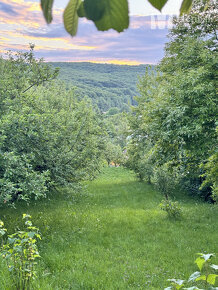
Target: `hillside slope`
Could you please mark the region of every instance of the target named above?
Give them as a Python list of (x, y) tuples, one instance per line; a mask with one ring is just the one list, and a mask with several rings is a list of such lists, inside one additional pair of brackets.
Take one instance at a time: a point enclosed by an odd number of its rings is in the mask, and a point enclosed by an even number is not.
[(127, 110), (129, 105), (135, 104), (133, 98), (137, 93), (137, 84), (139, 76), (142, 76), (145, 72), (146, 65), (132, 66), (124, 65), (102, 64), (84, 62), (76, 63), (58, 62), (49, 64), (60, 68), (59, 79), (66, 81), (68, 85), (76, 86), (79, 94), (90, 97), (93, 101), (100, 109), (102, 111), (106, 111), (112, 107), (117, 107), (122, 110)]

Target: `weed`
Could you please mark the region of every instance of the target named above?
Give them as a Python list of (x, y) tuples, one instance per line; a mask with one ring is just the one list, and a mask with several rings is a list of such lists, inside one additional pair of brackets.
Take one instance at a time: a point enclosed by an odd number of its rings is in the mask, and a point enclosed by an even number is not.
[[(5, 262), (6, 260), (7, 267), (11, 275), (15, 288), (19, 290), (21, 289), (23, 290), (30, 289), (32, 281), (36, 276), (36, 272), (35, 268), (37, 264), (37, 259), (40, 257), (36, 243), (37, 239), (41, 239), (38, 228), (33, 226), (31, 220), (31, 216), (23, 213), (23, 218), (25, 222), (26, 231), (19, 231), (13, 234), (9, 235), (6, 243), (3, 242), (2, 248), (0, 250), (0, 254)], [(0, 220), (0, 236), (4, 236), (7, 230), (4, 227), (4, 223)]]

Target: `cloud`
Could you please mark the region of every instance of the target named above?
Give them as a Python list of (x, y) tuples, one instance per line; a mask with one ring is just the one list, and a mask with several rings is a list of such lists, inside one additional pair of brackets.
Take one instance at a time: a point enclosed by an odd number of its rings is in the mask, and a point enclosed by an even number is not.
[(40, 28), (32, 29), (26, 29), (21, 32), (25, 35), (27, 35), (30, 37), (43, 37), (48, 39), (57, 38), (63, 38), (67, 36), (67, 34), (63, 26), (59, 24), (54, 24), (52, 27), (52, 28), (49, 26), (45, 26)]
[(98, 31), (93, 23), (85, 19), (80, 19), (79, 27), (77, 36), (73, 38), (68, 35), (65, 30), (62, 21), (62, 17), (63, 9), (54, 9), (54, 22), (50, 25), (46, 24), (41, 11), (38, 1), (11, 0), (11, 4), (7, 6), (7, 0), (0, 0), (0, 5), (5, 8), (0, 10), (0, 28), (1, 32), (0, 43), (0, 51), (3, 52), (8, 49), (15, 50), (21, 49), (26, 51), (30, 43), (35, 43), (36, 47), (35, 49), (37, 57), (42, 57), (47, 61), (86, 61), (136, 64), (143, 63), (158, 63), (163, 56), (163, 50), (168, 30), (168, 17), (160, 18), (153, 16), (132, 16), (129, 29), (120, 34), (112, 30), (105, 32)]
[(12, 5), (5, 3), (4, 3), (0, 1), (0, 10), (7, 14), (9, 14), (11, 16), (17, 16), (18, 14), (14, 9)]

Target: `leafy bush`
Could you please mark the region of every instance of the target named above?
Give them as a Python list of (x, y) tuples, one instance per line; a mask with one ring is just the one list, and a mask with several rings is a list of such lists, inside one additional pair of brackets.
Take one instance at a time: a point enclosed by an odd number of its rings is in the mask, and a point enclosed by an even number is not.
[(18, 199), (25, 200), (29, 200), (31, 196), (36, 199), (40, 197), (45, 195), (47, 191), (47, 187), (46, 185), (50, 180), (49, 175), (47, 170), (41, 173), (34, 170), (31, 164), (31, 159), (26, 155), (17, 155), (13, 152), (6, 152), (2, 154), (0, 152), (0, 158), (1, 170), (2, 174), (0, 174), (0, 204), (13, 204), (14, 201)]
[(113, 144), (113, 143), (109, 141), (106, 146), (105, 153), (105, 158), (109, 166), (110, 163), (114, 163), (115, 166), (123, 164), (125, 159), (124, 157), (124, 153), (123, 153), (121, 148), (120, 145)]
[(180, 218), (182, 213), (182, 210), (178, 202), (174, 202), (168, 199), (164, 199), (160, 204), (160, 206), (161, 210), (166, 211), (169, 217), (176, 218)]
[(166, 199), (174, 192), (177, 185), (177, 178), (175, 173), (170, 172), (167, 164), (164, 164), (164, 165), (157, 167), (154, 172), (154, 182), (155, 186), (157, 189), (159, 191), (164, 195)]
[(198, 288), (196, 285), (188, 287), (189, 288), (184, 288), (185, 285), (191, 285), (189, 284), (195, 282), (199, 283), (203, 282), (204, 286), (204, 289), (214, 290), (218, 290), (218, 287), (215, 287), (216, 281), (216, 277), (217, 279), (218, 275), (214, 273), (214, 272), (218, 270), (218, 265), (214, 265), (211, 261), (214, 256), (214, 254), (207, 254), (199, 253), (198, 256), (199, 256), (195, 261), (198, 267), (199, 271), (197, 271), (190, 275), (189, 279), (186, 281), (187, 280), (173, 279), (168, 279), (171, 283), (170, 287), (165, 288), (165, 290), (176, 289), (180, 289), (195, 290), (199, 289), (203, 290), (202, 288)]
[(152, 158), (153, 157), (152, 154), (151, 155), (149, 151), (148, 153), (140, 154), (139, 155), (137, 159), (136, 161), (135, 159), (136, 164), (132, 165), (135, 167), (135, 170), (137, 165), (137, 174), (140, 180), (144, 180), (148, 182), (149, 183), (151, 183), (152, 178), (154, 174), (154, 166)]
[[(3, 241), (3, 245), (0, 250), (0, 254), (6, 262), (7, 266), (12, 278), (14, 285), (16, 289), (24, 289), (22, 290), (30, 289), (32, 282), (36, 277), (36, 271), (37, 259), (40, 257), (36, 243), (37, 239), (42, 239), (39, 233), (39, 229), (33, 226), (30, 220), (31, 216), (23, 213), (23, 218), (25, 222), (26, 230), (17, 232), (8, 236), (6, 244)], [(0, 236), (5, 235), (7, 230), (4, 227), (4, 223), (0, 220)]]
[[(145, 180), (149, 183), (151, 183), (153, 175), (154, 175), (155, 161), (154, 151), (150, 148), (149, 144), (140, 143), (140, 136), (137, 131), (132, 131), (132, 135), (129, 137), (129, 141), (127, 145), (127, 149), (128, 157), (126, 164), (126, 166), (133, 170), (134, 170), (138, 177), (141, 181)], [(130, 118), (130, 122), (133, 122), (133, 118)]]
[(197, 196), (202, 197), (205, 195), (200, 191), (201, 181), (199, 177), (199, 174), (193, 174), (188, 173), (188, 174), (181, 175), (181, 177), (179, 181), (182, 191), (183, 190), (189, 193), (189, 195), (193, 196)]
[(212, 195), (211, 195), (213, 202), (218, 201), (218, 152), (214, 154), (208, 159), (207, 163), (201, 166), (205, 171), (205, 173), (201, 176), (205, 179), (202, 184), (200, 189), (204, 189), (205, 187), (210, 186), (212, 191)]
[[(217, 24), (215, 1), (207, 1), (207, 9), (204, 9), (204, 1), (194, 1), (194, 4), (188, 16), (174, 18), (173, 25), (169, 35), (169, 41), (166, 46), (165, 56), (156, 68), (156, 73), (146, 71), (145, 76), (141, 78), (138, 86), (140, 95), (137, 99), (138, 106), (134, 108), (130, 126), (132, 146), (132, 150), (129, 150), (130, 160), (135, 159), (137, 167), (132, 166), (133, 171), (139, 172), (140, 156), (144, 155), (145, 151), (153, 149), (155, 155), (154, 166), (158, 166), (168, 163), (177, 170), (184, 185), (191, 193), (209, 199), (212, 192), (216, 192), (217, 184), (217, 171), (216, 160), (217, 137), (216, 130), (218, 110), (217, 100), (216, 68), (217, 60), (215, 53), (217, 38), (214, 28)], [(206, 169), (206, 179), (211, 186), (199, 189), (203, 180), (199, 176), (203, 173), (199, 168), (200, 164), (204, 163), (213, 154), (213, 158), (206, 164), (211, 168)], [(157, 187), (166, 195), (168, 191), (170, 180), (164, 176), (164, 172), (157, 172), (158, 178), (168, 179), (169, 182), (159, 183)], [(198, 21), (195, 20), (198, 15)]]
[(45, 196), (47, 191), (53, 186), (73, 186), (81, 181), (94, 178), (101, 167), (102, 153), (104, 146), (104, 134), (97, 115), (92, 108), (90, 101), (86, 98), (81, 100), (75, 94), (74, 89), (66, 88), (63, 83), (51, 81), (56, 75), (57, 70), (53, 70), (47, 65), (35, 60), (32, 49), (29, 53), (19, 53), (15, 56), (9, 54), (8, 60), (0, 58), (0, 179), (0, 205), (14, 203), (17, 199), (28, 200)]

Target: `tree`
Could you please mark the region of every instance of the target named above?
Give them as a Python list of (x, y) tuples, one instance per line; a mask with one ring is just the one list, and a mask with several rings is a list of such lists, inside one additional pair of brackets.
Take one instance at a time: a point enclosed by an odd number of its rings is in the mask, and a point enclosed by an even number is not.
[(107, 114), (103, 115), (103, 122), (106, 130), (108, 134), (109, 143), (111, 142), (116, 145), (118, 145), (120, 146), (122, 151), (125, 150), (126, 146), (126, 139), (128, 132), (129, 128), (127, 116), (125, 113), (120, 113), (118, 114), (113, 115), (109, 115)]
[(151, 183), (151, 179), (153, 175), (154, 169), (154, 164), (157, 160), (156, 155), (155, 144), (152, 139), (151, 133), (149, 128), (147, 128), (147, 121), (145, 113), (149, 110), (148, 108), (158, 90), (159, 83), (157, 80), (158, 72), (154, 71), (152, 67), (147, 67), (146, 69), (145, 76), (141, 77), (138, 85), (138, 89), (141, 94), (135, 98), (137, 102), (137, 106), (133, 107), (132, 110), (133, 114), (129, 116), (130, 127), (127, 146), (128, 156), (127, 166), (136, 172), (140, 180), (145, 180)]
[[(97, 29), (103, 31), (111, 29), (111, 28), (119, 32), (121, 32), (129, 27), (129, 23), (128, 0), (70, 0), (64, 11), (64, 23), (66, 31), (72, 36), (76, 35), (78, 26), (78, 21), (79, 17), (84, 17), (94, 22)], [(52, 8), (54, 0), (41, 0), (41, 6), (45, 18), (48, 24), (52, 22)], [(189, 12), (192, 5), (193, 0), (183, 0), (180, 10), (181, 14)], [(164, 7), (168, 0), (148, 0), (152, 6), (160, 10)], [(204, 6), (206, 6), (207, 0), (204, 1)]]
[(123, 164), (124, 160), (124, 153), (122, 151), (121, 147), (118, 145), (116, 145), (111, 142), (107, 142), (107, 144), (105, 150), (105, 158), (109, 166), (111, 164), (109, 163), (114, 163), (115, 166), (122, 164)]
[(43, 63), (43, 59), (38, 60), (34, 58), (34, 45), (30, 43), (30, 51), (26, 53), (16, 52), (15, 55), (11, 52), (8, 52), (4, 58), (0, 56), (0, 111), (1, 115), (5, 110), (8, 110), (10, 104), (16, 103), (16, 100), (20, 98), (21, 95), (26, 93), (32, 88), (43, 84), (57, 77), (59, 68), (53, 68)]
[[(97, 116), (92, 109), (91, 103), (87, 99), (79, 100), (75, 95), (73, 89), (65, 89), (64, 84), (50, 81), (56, 76), (56, 70), (50, 68), (41, 61), (34, 60), (32, 49), (29, 53), (19, 53), (6, 59), (0, 59), (1, 80), (1, 94), (0, 136), (0, 203), (9, 203), (19, 199), (27, 200), (44, 196), (51, 187), (64, 185), (73, 186), (84, 180), (93, 178), (101, 165), (102, 152), (104, 148), (104, 136)], [(46, 85), (45, 81), (49, 81)]]
[[(165, 116), (160, 128), (165, 134), (164, 139), (165, 145), (162, 146), (166, 155), (171, 159), (173, 163), (179, 165), (189, 187), (197, 193), (202, 180), (199, 176), (201, 173), (200, 164), (205, 162), (210, 155), (214, 153), (217, 141), (216, 128), (216, 117), (218, 113), (216, 90), (216, 76), (217, 58), (216, 54), (217, 40), (216, 29), (218, 22), (215, 14), (216, 6), (213, 0), (209, 2), (206, 12), (200, 1), (195, 1), (191, 13), (187, 16), (180, 18), (174, 20), (174, 26), (170, 34), (171, 40), (166, 47), (166, 57), (161, 61), (160, 69), (165, 80), (166, 95), (171, 97), (166, 97)], [(200, 194), (207, 196), (210, 191), (206, 190)]]
[[(141, 156), (148, 152), (152, 152), (153, 157), (153, 166), (158, 167), (164, 164), (168, 165), (169, 170), (177, 170), (183, 183), (189, 186), (189, 190), (194, 190), (195, 193), (199, 192), (199, 187), (202, 182), (200, 164), (205, 162), (209, 157), (215, 153), (217, 139), (216, 130), (216, 120), (218, 113), (216, 90), (216, 72), (217, 60), (215, 47), (216, 45), (216, 33), (213, 26), (218, 22), (213, 16), (215, 7), (212, 1), (208, 4), (208, 10), (204, 12), (204, 6), (199, 4), (199, 1), (196, 1), (192, 10), (189, 15), (174, 20), (174, 26), (170, 34), (170, 42), (167, 44), (165, 56), (158, 67), (159, 73), (153, 74), (146, 73), (139, 86), (141, 97), (137, 99), (139, 104), (133, 117), (134, 121), (131, 126), (134, 132), (132, 140), (137, 156)], [(211, 17), (209, 23), (203, 20), (210, 10)], [(211, 193), (207, 190), (200, 193), (206, 196)], [(192, 20), (198, 15), (198, 25)]]

